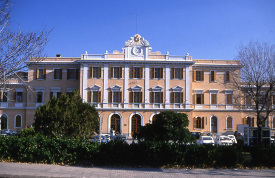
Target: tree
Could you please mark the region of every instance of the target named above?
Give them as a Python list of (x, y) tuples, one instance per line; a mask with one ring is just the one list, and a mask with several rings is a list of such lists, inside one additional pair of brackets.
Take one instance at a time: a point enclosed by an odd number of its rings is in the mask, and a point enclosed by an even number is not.
[(72, 94), (62, 95), (58, 98), (52, 97), (45, 105), (38, 107), (35, 114), (35, 118), (34, 127), (36, 132), (41, 132), (45, 135), (58, 136), (65, 136), (77, 138), (89, 138), (96, 128), (98, 121), (98, 113), (94, 106), (90, 106), (88, 103), (83, 103), (78, 90), (75, 90)]
[[(241, 98), (245, 98), (243, 107), (244, 111), (245, 111), (252, 115), (253, 114), (257, 117), (258, 136), (257, 143), (262, 145), (262, 128), (264, 124), (269, 117), (270, 113), (274, 111), (274, 102), (275, 100), (274, 95), (275, 90), (274, 86), (275, 82), (275, 48), (267, 43), (251, 42), (247, 45), (241, 45), (238, 51), (237, 59), (240, 60), (242, 66), (240, 80), (234, 80), (234, 86), (238, 88), (242, 92), (244, 97), (236, 97)], [(250, 105), (251, 102), (251, 107), (247, 109), (247, 105)]]
[(187, 128), (186, 128), (189, 124), (188, 116), (186, 114), (182, 113), (177, 113), (170, 111), (165, 111), (156, 115), (156, 119), (151, 123), (153, 124), (147, 124), (144, 126), (140, 127), (140, 131), (137, 135), (138, 140), (142, 139), (152, 141), (163, 141), (167, 142), (171, 140), (171, 141), (178, 142), (182, 142), (186, 143), (192, 141), (192, 137), (191, 134)]
[(18, 72), (23, 70), (27, 67), (25, 63), (30, 57), (34, 59), (34, 61), (38, 61), (42, 60), (43, 56), (43, 51), (45, 46), (47, 42), (50, 31), (44, 30), (37, 32), (31, 32), (23, 33), (18, 27), (18, 30), (11, 29), (9, 26), (10, 21), (11, 5), (11, 0), (0, 0), (0, 79), (1, 79), (0, 83), (4, 84), (8, 82), (6, 79), (11, 76)]

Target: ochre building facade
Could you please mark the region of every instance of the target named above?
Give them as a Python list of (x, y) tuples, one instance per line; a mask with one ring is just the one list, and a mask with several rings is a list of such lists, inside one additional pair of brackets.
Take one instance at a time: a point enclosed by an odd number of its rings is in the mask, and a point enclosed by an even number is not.
[[(87, 52), (79, 57), (48, 57), (40, 61), (31, 59), (27, 62), (28, 68), (28, 78), (12, 79), (1, 90), (1, 129), (7, 129), (18, 130), (32, 125), (34, 121), (34, 114), (37, 107), (44, 104), (52, 97), (56, 97), (78, 89), (83, 101), (96, 106), (99, 114), (99, 130), (103, 133), (108, 133), (112, 130), (130, 137), (142, 126), (153, 121), (156, 114), (162, 111), (173, 111), (187, 114), (189, 119), (189, 130), (193, 132), (232, 133), (237, 130), (238, 125), (245, 124), (256, 127), (256, 119), (239, 108), (234, 101), (235, 94), (239, 91), (233, 87), (232, 76), (240, 76), (240, 61), (232, 60), (214, 60), (194, 59), (188, 54), (181, 56), (173, 56), (168, 53), (152, 52), (148, 41), (137, 34), (125, 42), (122, 52), (116, 51), (112, 53), (96, 54), (88, 54)], [(271, 115), (266, 125), (274, 129), (275, 122), (274, 115)]]

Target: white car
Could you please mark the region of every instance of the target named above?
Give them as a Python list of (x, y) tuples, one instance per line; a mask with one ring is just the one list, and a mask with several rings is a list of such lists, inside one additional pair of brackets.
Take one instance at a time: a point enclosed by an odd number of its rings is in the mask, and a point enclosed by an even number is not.
[(233, 143), (231, 139), (227, 136), (219, 136), (215, 139), (215, 143), (216, 145), (227, 146), (233, 145)]
[(234, 135), (228, 135), (228, 136), (231, 140), (233, 144), (237, 144), (237, 141)]
[(197, 140), (197, 144), (200, 145), (205, 144), (209, 144), (214, 145), (215, 144), (214, 141), (213, 137), (209, 136), (199, 136), (201, 137)]

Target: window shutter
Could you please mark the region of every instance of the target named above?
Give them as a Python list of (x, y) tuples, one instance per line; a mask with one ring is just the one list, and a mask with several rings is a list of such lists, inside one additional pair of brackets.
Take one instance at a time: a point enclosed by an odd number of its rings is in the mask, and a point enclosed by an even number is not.
[(180, 79), (183, 79), (183, 68), (180, 68)]
[(201, 71), (201, 81), (204, 81), (204, 71)]
[(134, 78), (134, 67), (131, 67), (131, 69), (130, 78)]
[(39, 77), (37, 77), (38, 74), (37, 69), (35, 69), (34, 74), (33, 76), (35, 80)]
[(171, 73), (171, 79), (174, 79), (175, 77), (175, 72), (174, 74), (175, 70), (176, 69), (172, 68)]
[(129, 102), (129, 103), (133, 103), (133, 92), (129, 92), (129, 97), (130, 95)]
[(119, 67), (119, 77), (122, 78), (122, 67)]
[(160, 102), (163, 103), (163, 92), (161, 92), (161, 98)]
[(122, 103), (122, 92), (120, 90), (119, 95), (119, 103)]
[(76, 69), (76, 79), (79, 80), (80, 78), (80, 70), (78, 69)]
[(204, 104), (204, 95), (203, 93), (201, 99), (202, 97), (202, 104)]
[(216, 80), (216, 71), (213, 71), (214, 79), (215, 82)]
[(193, 70), (193, 80), (195, 83), (196, 79), (196, 70)]
[(43, 79), (46, 79), (46, 69), (43, 69)]
[(67, 79), (69, 79), (70, 71), (70, 69), (67, 69)]
[(89, 67), (88, 78), (92, 78), (92, 67)]
[(101, 103), (101, 91), (98, 91), (98, 102)]
[(244, 118), (246, 117), (242, 118), (244, 126), (245, 124), (246, 126), (246, 118)]
[(112, 103), (112, 92), (110, 90), (108, 93), (108, 103)]
[(231, 81), (232, 79), (232, 72), (230, 70), (229, 73), (228, 79), (230, 79), (227, 81)]
[(193, 129), (196, 129), (196, 118), (194, 116), (193, 121)]
[(163, 78), (163, 68), (160, 68), (160, 78)]
[(114, 73), (113, 75), (114, 69), (112, 66), (110, 69), (110, 78), (114, 78)]
[(101, 67), (99, 67), (98, 72), (98, 77), (101, 78)]
[(143, 102), (142, 98), (143, 98), (142, 92), (139, 92), (139, 102), (142, 103)]
[(175, 103), (174, 100), (175, 102), (174, 97), (174, 92), (171, 92), (170, 95), (170, 103)]
[(194, 94), (194, 104), (197, 104), (197, 94)]
[(180, 102), (183, 103), (183, 92), (180, 92), (180, 98), (181, 96)]
[(87, 97), (87, 102), (90, 103), (91, 103), (91, 91), (87, 91), (88, 99)]
[(62, 79), (62, 69), (58, 69), (60, 70), (60, 79)]
[(144, 68), (140, 67), (140, 78), (143, 78), (143, 69)]
[(58, 78), (57, 77), (57, 70), (59, 69), (54, 69), (54, 79)]
[(154, 103), (154, 92), (150, 92), (150, 103)]
[(155, 74), (154, 76), (155, 72), (155, 68), (151, 68), (151, 78), (155, 78)]
[(201, 128), (204, 129), (204, 117), (202, 117), (201, 120)]
[(16, 103), (16, 98), (17, 92), (15, 90), (14, 95), (14, 100)]

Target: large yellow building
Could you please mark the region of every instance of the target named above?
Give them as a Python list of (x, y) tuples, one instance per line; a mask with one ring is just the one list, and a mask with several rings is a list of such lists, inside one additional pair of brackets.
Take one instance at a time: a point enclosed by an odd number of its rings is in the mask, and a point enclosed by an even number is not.
[[(137, 129), (141, 125), (152, 122), (156, 114), (162, 111), (172, 111), (186, 113), (190, 121), (189, 130), (196, 132), (233, 133), (239, 124), (248, 124), (256, 127), (256, 119), (234, 104), (234, 93), (239, 92), (232, 86), (232, 75), (240, 76), (240, 61), (230, 60), (216, 60), (194, 59), (188, 54), (184, 56), (173, 56), (168, 53), (152, 52), (148, 41), (137, 34), (124, 43), (123, 52), (115, 51), (113, 53), (95, 54), (84, 53), (80, 58), (74, 57), (48, 57), (38, 62), (31, 58), (27, 63), (28, 67), (28, 76), (27, 81), (14, 79), (1, 90), (1, 129), (20, 129), (33, 124), (35, 111), (38, 106), (46, 103), (50, 98), (71, 92), (75, 89), (79, 89), (83, 101), (95, 105), (99, 114), (101, 133), (109, 133), (111, 129), (130, 137)], [(275, 115), (271, 115), (267, 123), (273, 130), (275, 123)]]

